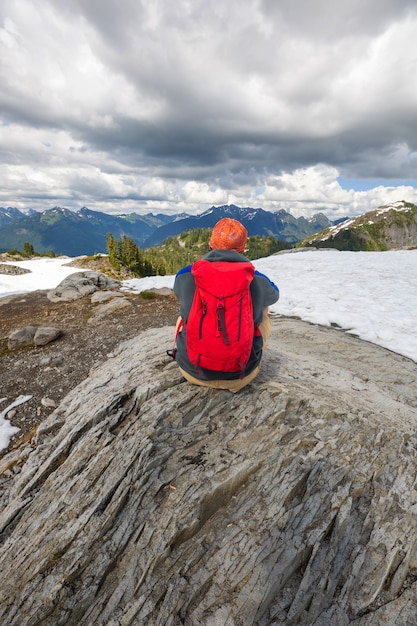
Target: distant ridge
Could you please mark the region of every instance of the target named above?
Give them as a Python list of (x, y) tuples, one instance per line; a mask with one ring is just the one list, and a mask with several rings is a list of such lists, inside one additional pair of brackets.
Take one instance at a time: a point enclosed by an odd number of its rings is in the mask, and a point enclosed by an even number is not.
[(11, 225), (16, 221), (25, 217), (26, 217), (26, 214), (18, 210), (17, 208), (9, 207), (6, 208), (0, 207), (0, 228), (4, 228)]
[(57, 254), (72, 256), (89, 255), (106, 252), (106, 239), (109, 232), (117, 239), (124, 235), (132, 239), (138, 246), (145, 248), (161, 244), (166, 238), (194, 228), (213, 227), (218, 220), (224, 217), (232, 217), (241, 221), (248, 230), (249, 235), (260, 235), (271, 236), (291, 244), (332, 224), (324, 215), (319, 213), (309, 220), (305, 218), (296, 218), (284, 210), (273, 213), (260, 208), (240, 208), (234, 205), (225, 205), (218, 207), (213, 207), (196, 216), (182, 215), (149, 214), (141, 215), (135, 213), (117, 216), (91, 210), (85, 207), (73, 212), (67, 208), (57, 207), (41, 212), (32, 212), (29, 216), (16, 209), (0, 207), (0, 252), (15, 249), (22, 250), (25, 242), (30, 242), (36, 251), (42, 253), (52, 250)]
[(249, 236), (257, 235), (266, 236), (271, 236), (291, 244), (326, 227), (331, 226), (332, 222), (322, 214), (318, 214), (309, 220), (303, 217), (295, 218), (289, 213), (283, 210), (273, 213), (260, 208), (241, 208), (234, 205), (224, 205), (217, 207), (213, 207), (196, 216), (189, 216), (158, 228), (145, 242), (146, 247), (160, 245), (166, 238), (194, 228), (206, 228), (213, 227), (218, 220), (227, 217), (238, 219), (247, 228)]
[(303, 240), (299, 245), (309, 245), (320, 248), (325, 248), (329, 247), (341, 250), (364, 251), (380, 251), (396, 249), (406, 249), (417, 248), (417, 206), (402, 200), (388, 205), (381, 206), (360, 216), (343, 221)]
[(116, 216), (91, 210), (85, 207), (76, 212), (62, 207), (55, 207), (51, 209), (26, 215), (16, 209), (6, 209), (0, 208), (0, 253), (12, 249), (22, 250), (24, 242), (32, 243), (36, 251), (42, 253), (52, 249), (57, 254), (64, 254), (70, 256), (89, 255), (106, 252), (106, 241), (108, 233), (112, 232), (116, 238), (126, 235), (134, 240), (138, 246), (143, 246), (145, 240), (156, 229), (170, 220), (174, 220), (176, 216), (146, 214), (148, 215), (129, 214)]

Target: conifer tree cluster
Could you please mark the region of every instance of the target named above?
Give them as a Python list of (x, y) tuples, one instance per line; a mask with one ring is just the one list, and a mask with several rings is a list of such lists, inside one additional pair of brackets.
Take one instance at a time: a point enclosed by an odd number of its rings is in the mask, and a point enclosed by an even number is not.
[(53, 258), (56, 256), (54, 250), (50, 249), (42, 253), (37, 252), (34, 247), (32, 243), (26, 241), (23, 245), (23, 249), (19, 250), (15, 248), (6, 251), (8, 254), (14, 256), (20, 256), (30, 258), (34, 256), (45, 257), (49, 257)]
[[(159, 275), (173, 275), (182, 267), (192, 263), (206, 254), (209, 250), (209, 241), (212, 232), (212, 228), (196, 228), (168, 238), (159, 246), (143, 250), (138, 247), (133, 240), (125, 236), (117, 240), (110, 232), (107, 237), (107, 249), (110, 263), (117, 272), (124, 268), (136, 276), (141, 277)], [(289, 248), (289, 244), (277, 240), (273, 237), (252, 236), (248, 238), (245, 256), (251, 260), (269, 255), (280, 250)]]
[(110, 264), (119, 272), (122, 267), (128, 270), (137, 277), (141, 277), (159, 275), (163, 275), (166, 273), (163, 265), (155, 258), (151, 260), (151, 256), (147, 254), (139, 247), (135, 243), (131, 238), (124, 236), (117, 240), (109, 232), (106, 243)]

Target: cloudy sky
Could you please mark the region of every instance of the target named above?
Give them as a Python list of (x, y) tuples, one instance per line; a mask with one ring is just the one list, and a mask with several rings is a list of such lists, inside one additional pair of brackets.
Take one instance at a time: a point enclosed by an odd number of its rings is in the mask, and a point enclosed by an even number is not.
[(43, 210), (57, 205), (116, 213), (133, 212), (198, 213), (211, 206), (231, 203), (271, 210), (286, 209), (296, 216), (323, 211), (330, 219), (361, 214), (380, 205), (399, 200), (417, 203), (417, 3), (411, 0), (174, 0), (2, 0), (0, 7), (0, 205)]

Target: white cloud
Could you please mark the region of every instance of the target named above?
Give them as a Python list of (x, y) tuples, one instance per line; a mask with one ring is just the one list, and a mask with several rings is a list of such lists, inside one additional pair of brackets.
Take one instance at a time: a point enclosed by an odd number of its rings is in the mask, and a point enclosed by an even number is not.
[(227, 195), (221, 188), (212, 188), (206, 183), (202, 183), (194, 181), (188, 181), (183, 187), (181, 191), (182, 197), (186, 204), (190, 203), (197, 206), (202, 205), (214, 205), (225, 204), (227, 201)]

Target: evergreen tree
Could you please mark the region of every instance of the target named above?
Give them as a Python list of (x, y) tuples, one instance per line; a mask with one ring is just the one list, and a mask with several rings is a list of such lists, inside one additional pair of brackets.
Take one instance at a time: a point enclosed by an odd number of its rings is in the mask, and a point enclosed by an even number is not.
[(107, 234), (106, 246), (107, 250), (110, 264), (118, 271), (120, 270), (121, 264), (118, 247), (118, 245), (112, 233)]
[(23, 247), (23, 254), (26, 256), (32, 256), (35, 254), (33, 245), (32, 244), (28, 242), (24, 242)]

